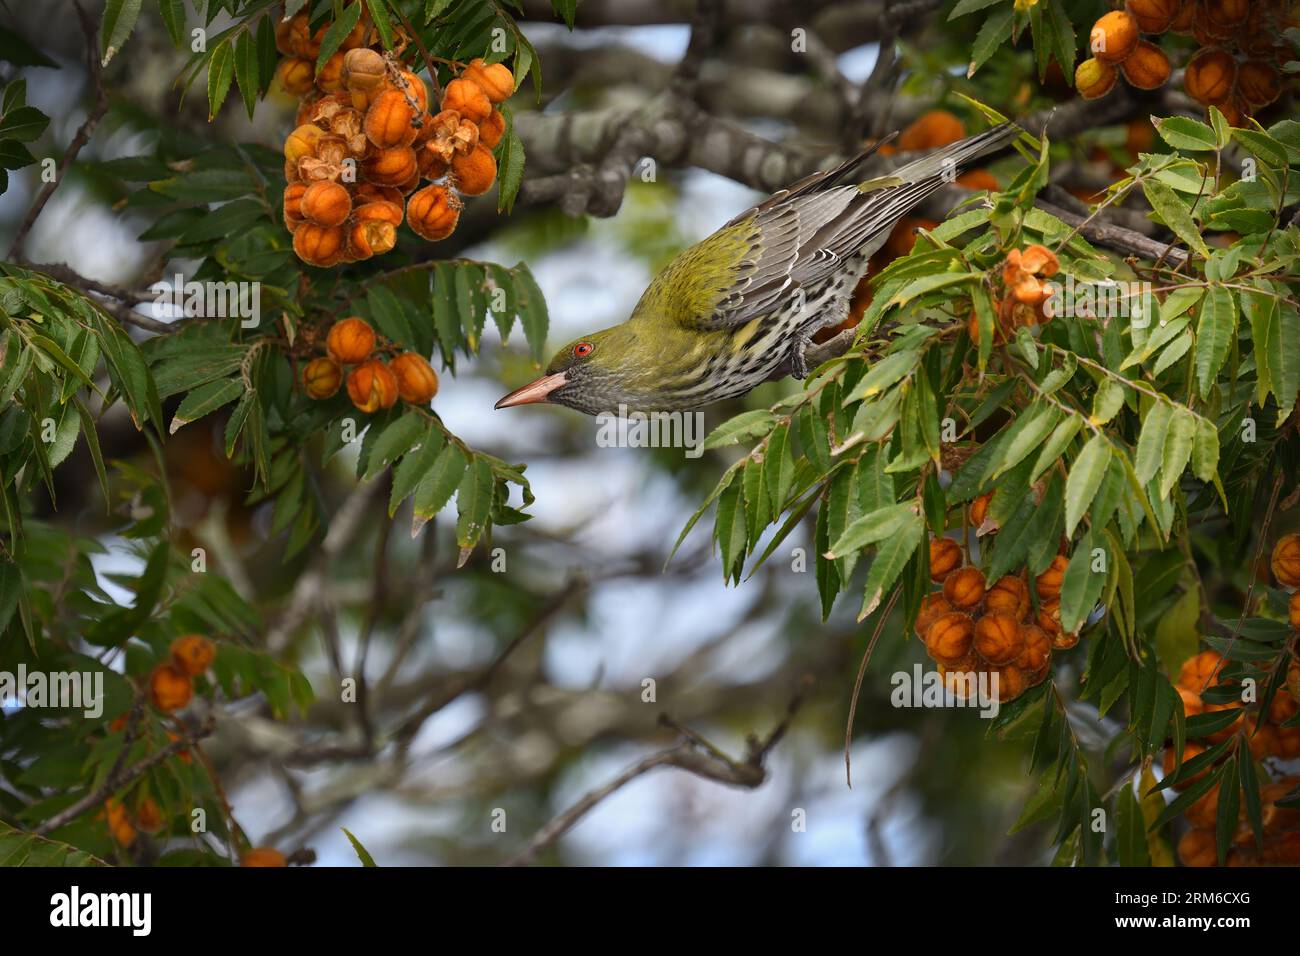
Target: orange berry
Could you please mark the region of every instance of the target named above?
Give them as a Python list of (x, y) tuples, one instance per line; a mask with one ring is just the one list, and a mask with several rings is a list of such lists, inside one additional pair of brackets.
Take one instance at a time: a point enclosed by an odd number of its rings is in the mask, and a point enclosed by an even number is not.
[(1192, 690), (1180, 686), (1175, 688), (1179, 696), (1182, 703), (1185, 717), (1190, 717), (1203, 713), (1204, 709), (1203, 703), (1199, 694)]
[(972, 526), (977, 529), (983, 525), (987, 516), (987, 510), (993, 496), (993, 492), (989, 492), (975, 498), (972, 502), (970, 508), (970, 521)]
[(1100, 98), (1110, 92), (1117, 80), (1118, 72), (1114, 65), (1094, 57), (1082, 61), (1075, 70), (1075, 87), (1082, 98), (1089, 100)]
[(934, 592), (925, 596), (922, 600), (914, 626), (915, 633), (923, 640), (931, 624), (941, 616), (952, 611), (952, 607), (943, 596), (941, 592)]
[(1225, 662), (1220, 654), (1213, 650), (1205, 650), (1189, 658), (1182, 663), (1176, 685), (1199, 695), (1204, 688), (1219, 683), (1218, 678)]
[(1043, 600), (1052, 599), (1059, 599), (1064, 574), (1069, 562), (1068, 557), (1057, 554), (1053, 559), (1048, 568), (1035, 579), (1035, 587), (1038, 597)]
[(444, 239), (455, 230), (460, 211), (459, 203), (443, 185), (429, 185), (415, 192), (408, 198), (406, 213), (411, 229), (426, 240), (433, 241)]
[(355, 221), (349, 228), (347, 238), (347, 251), (353, 259), (362, 260), (387, 253), (395, 247), (397, 239), (396, 227), (390, 222), (377, 219)]
[(445, 89), (441, 106), (441, 110), (455, 110), (464, 118), (475, 124), (482, 123), (492, 111), (492, 103), (479, 85), (464, 79), (450, 81)]
[(339, 320), (331, 327), (326, 337), (326, 347), (329, 354), (336, 361), (343, 364), (353, 364), (362, 362), (368, 359), (373, 351), (376, 343), (376, 335), (372, 327), (362, 318), (353, 316)]
[(469, 154), (455, 156), (450, 164), (455, 178), (455, 185), (458, 191), (467, 195), (480, 195), (490, 189), (496, 178), (497, 172), (496, 162), (491, 152), (485, 147), (478, 145)]
[(373, 145), (382, 150), (412, 145), (418, 132), (412, 121), (415, 116), (404, 94), (395, 90), (385, 90), (379, 94), (366, 112), (363, 125), (366, 136)]
[(927, 652), (935, 661), (946, 666), (954, 666), (964, 661), (972, 648), (974, 637), (974, 623), (969, 615), (961, 612), (950, 612), (937, 618), (926, 631), (925, 642)]
[(111, 798), (105, 802), (105, 813), (110, 833), (115, 841), (123, 847), (130, 847), (138, 835), (130, 822), (125, 807), (117, 799)]
[(944, 581), (943, 590), (944, 597), (952, 606), (961, 610), (969, 610), (980, 605), (985, 595), (985, 577), (979, 569), (971, 567), (963, 567), (952, 572)]
[(215, 659), (217, 651), (216, 645), (204, 636), (193, 634), (175, 638), (170, 647), (170, 653), (177, 666), (193, 677), (206, 672)]
[(320, 127), (313, 124), (303, 124), (294, 129), (286, 139), (284, 146), (284, 154), (287, 160), (296, 162), (302, 158), (315, 156), (315, 151), (320, 139), (325, 135)]
[(1159, 88), (1169, 79), (1171, 68), (1169, 58), (1160, 47), (1146, 40), (1140, 40), (1137, 46), (1122, 64), (1121, 69), (1127, 82), (1135, 88), (1146, 90)]
[(999, 703), (1006, 703), (1019, 697), (1029, 686), (1027, 678), (1023, 671), (1012, 665), (993, 668), (992, 674), (996, 675), (996, 696)]
[(976, 169), (961, 174), (956, 178), (955, 183), (959, 187), (971, 190), (986, 190), (992, 192), (998, 192), (1001, 188), (998, 180), (988, 170)]
[(315, 78), (315, 84), (323, 91), (327, 93), (335, 93), (344, 90), (342, 75), (344, 58), (345, 54), (341, 51), (336, 51), (322, 66)]
[(313, 183), (307, 187), (301, 198), (299, 207), (303, 218), (318, 225), (329, 227), (341, 225), (351, 213), (351, 199), (346, 188), (335, 182), (322, 181)]
[(1020, 577), (1013, 575), (1005, 575), (991, 585), (985, 597), (986, 607), (990, 611), (1004, 611), (1012, 614), (1017, 621), (1025, 620), (1031, 608), (1030, 597), (1027, 586)]
[(271, 867), (287, 867), (287, 860), (284, 854), (274, 848), (266, 847), (257, 847), (250, 849), (242, 854), (240, 865), (242, 867), (264, 868)]
[(149, 680), (151, 703), (161, 711), (169, 712), (181, 709), (189, 703), (193, 695), (193, 688), (190, 675), (177, 664), (169, 662), (157, 665), (151, 673)]
[(506, 126), (504, 115), (498, 110), (493, 110), (489, 115), (479, 126), (479, 142), (490, 149), (495, 148), (504, 135)]
[(1170, 28), (1180, 10), (1181, 0), (1127, 0), (1126, 9), (1133, 17), (1142, 33), (1161, 34)]
[(1096, 59), (1113, 64), (1118, 64), (1127, 58), (1135, 49), (1139, 40), (1138, 22), (1127, 11), (1117, 10), (1105, 14), (1096, 21), (1090, 33), (1090, 49)]
[(1249, 60), (1239, 66), (1237, 77), (1237, 89), (1240, 96), (1250, 105), (1257, 108), (1269, 105), (1280, 96), (1282, 89), (1281, 77), (1275, 68), (1270, 64), (1261, 60)]
[(953, 114), (944, 110), (936, 109), (924, 113), (901, 132), (896, 141), (896, 148), (903, 151), (926, 150), (948, 145), (965, 137), (966, 129), (963, 122)]
[(1195, 828), (1187, 831), (1178, 842), (1177, 852), (1180, 862), (1186, 867), (1215, 867), (1218, 861), (1216, 835), (1213, 829)]
[(304, 390), (309, 397), (316, 400), (328, 399), (337, 392), (342, 383), (343, 377), (341, 367), (333, 359), (326, 357), (319, 357), (310, 361), (304, 368), (302, 375)]
[(353, 369), (347, 377), (347, 389), (349, 397), (357, 409), (363, 412), (372, 413), (382, 408), (392, 407), (398, 399), (398, 388), (397, 381), (393, 373), (382, 361), (371, 359)]
[(306, 59), (294, 57), (290, 57), (282, 60), (277, 67), (275, 79), (279, 86), (288, 94), (299, 98), (310, 92), (314, 84), (314, 67), (312, 62)]
[(1234, 58), (1224, 50), (1211, 49), (1198, 52), (1187, 65), (1184, 78), (1185, 89), (1192, 98), (1204, 104), (1216, 103), (1226, 100), (1232, 93), (1236, 80), (1238, 67)]
[(165, 821), (161, 809), (155, 800), (146, 796), (140, 802), (136, 810), (136, 823), (140, 829), (150, 833), (156, 833), (163, 828)]
[(955, 540), (945, 537), (935, 537), (929, 541), (929, 565), (931, 579), (937, 582), (943, 581), (953, 570), (961, 565), (963, 557), (961, 547)]
[[(346, 89), (354, 93), (365, 94), (379, 89), (385, 81), (386, 69), (382, 55), (374, 50), (362, 47), (348, 50), (344, 57), (342, 73), (342, 80)], [(352, 98), (353, 106), (357, 105), (356, 99)]]
[(492, 104), (502, 103), (514, 92), (515, 82), (512, 72), (501, 63), (488, 65), (479, 57), (471, 61), (462, 73), (461, 78), (477, 85), (484, 93)]
[(287, 184), (283, 195), (282, 207), (284, 220), (286, 227), (292, 230), (303, 221), (301, 202), (303, 196), (308, 188), (308, 184), (300, 182), (292, 182)]
[(415, 353), (406, 352), (398, 355), (391, 361), (389, 366), (397, 381), (399, 396), (405, 402), (422, 405), (428, 403), (438, 392), (438, 379), (436, 373), (427, 360)]
[(984, 660), (993, 665), (1003, 665), (1013, 662), (1025, 648), (1024, 635), (1017, 619), (1013, 614), (1003, 611), (995, 611), (985, 614), (976, 622), (974, 644), (975, 649)]
[(1049, 667), (1052, 647), (1050, 638), (1043, 630), (1034, 624), (1021, 625), (1021, 638), (1023, 642), (1023, 648), (1013, 663), (1028, 675), (1044, 675)]
[(343, 259), (345, 235), (341, 227), (327, 227), (304, 221), (295, 228), (293, 246), (295, 252), (302, 261), (318, 267), (329, 267), (337, 264)]
[(380, 186), (399, 187), (413, 177), (418, 177), (418, 167), (415, 152), (408, 146), (379, 150), (362, 160), (362, 173), (368, 182)]

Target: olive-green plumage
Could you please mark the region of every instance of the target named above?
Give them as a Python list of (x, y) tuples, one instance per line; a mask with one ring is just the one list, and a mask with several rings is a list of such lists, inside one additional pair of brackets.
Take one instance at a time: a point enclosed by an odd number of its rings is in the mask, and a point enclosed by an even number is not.
[(866, 270), (867, 259), (880, 247), (899, 218), (937, 189), (952, 181), (962, 164), (1002, 146), (1020, 132), (1014, 125), (1005, 124), (929, 154), (883, 178), (855, 183), (849, 177), (871, 150), (834, 169), (808, 177), (741, 214), (712, 235), (679, 254), (650, 283), (627, 322), (574, 340), (556, 354), (543, 378), (503, 398), (497, 407), (540, 401), (560, 403), (587, 413), (690, 409), (747, 392), (785, 366), (804, 377), (803, 352), (816, 329), (841, 322), (847, 316), (853, 288)]

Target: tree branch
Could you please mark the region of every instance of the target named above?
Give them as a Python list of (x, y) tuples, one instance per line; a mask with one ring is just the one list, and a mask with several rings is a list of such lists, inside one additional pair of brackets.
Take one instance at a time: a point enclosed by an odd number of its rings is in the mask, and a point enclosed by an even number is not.
[(98, 55), (97, 28), (94, 21), (77, 0), (73, 2), (86, 39), (88, 67), (95, 92), (95, 100), (86, 118), (77, 131), (64, 154), (53, 180), (45, 184), (33, 202), (17, 231), (8, 253), (8, 258), (13, 261), (19, 258), (26, 238), (54, 192), (61, 183), (79, 153), (89, 140), (98, 124), (107, 111), (108, 99), (102, 76), (102, 66)]
[(732, 786), (755, 790), (767, 780), (766, 757), (784, 736), (801, 706), (810, 682), (806, 678), (799, 691), (792, 697), (782, 720), (766, 738), (749, 737), (745, 759), (739, 760), (730, 757), (689, 729), (679, 726), (665, 715), (660, 722), (677, 731), (682, 739), (672, 747), (649, 755), (631, 765), (609, 782), (589, 792), (539, 830), (522, 850), (504, 864), (511, 867), (527, 865), (543, 850), (557, 841), (602, 801), (633, 780), (660, 766), (676, 767), (702, 778)]

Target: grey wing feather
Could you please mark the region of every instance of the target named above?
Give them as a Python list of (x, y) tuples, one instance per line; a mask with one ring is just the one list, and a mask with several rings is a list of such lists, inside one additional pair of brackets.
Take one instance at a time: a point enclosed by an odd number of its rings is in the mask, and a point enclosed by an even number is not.
[(839, 269), (843, 260), (854, 255), (871, 255), (882, 245), (896, 221), (934, 192), (951, 183), (951, 174), (968, 161), (1002, 146), (1021, 132), (1013, 123), (1003, 125), (929, 153), (893, 172), (904, 183), (864, 192), (858, 185), (833, 185), (866, 156), (862, 154), (832, 170), (814, 175), (778, 193), (732, 222), (750, 220), (752, 229), (762, 240), (754, 243), (759, 255), (742, 264), (741, 275), (733, 290), (720, 302), (707, 324), (712, 327), (735, 327), (770, 312), (802, 286), (815, 287)]

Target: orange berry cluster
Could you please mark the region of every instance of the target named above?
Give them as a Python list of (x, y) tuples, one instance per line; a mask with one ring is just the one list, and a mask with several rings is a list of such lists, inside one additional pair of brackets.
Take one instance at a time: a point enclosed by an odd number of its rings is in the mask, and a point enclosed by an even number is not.
[(129, 811), (125, 804), (115, 798), (105, 800), (104, 809), (97, 818), (106, 820), (108, 830), (114, 841), (124, 848), (130, 847), (136, 839), (139, 831), (154, 833), (159, 832), (164, 827), (165, 819), (159, 806), (153, 798), (145, 795), (137, 801), (133, 811)]
[(171, 712), (187, 706), (193, 695), (193, 678), (202, 674), (212, 665), (216, 655), (216, 645), (207, 638), (199, 635), (186, 635), (173, 640), (170, 649), (170, 658), (154, 668), (149, 677), (149, 696), (154, 706), (164, 712)]
[(1103, 96), (1112, 89), (1120, 71), (1131, 85), (1143, 89), (1155, 89), (1169, 80), (1170, 66), (1167, 56), (1155, 44), (1140, 37), (1171, 32), (1192, 36), (1200, 46), (1185, 67), (1184, 82), (1187, 93), (1201, 104), (1218, 108), (1232, 125), (1241, 126), (1246, 117), (1275, 101), (1283, 92), (1283, 75), (1279, 68), (1290, 56), (1283, 34), (1287, 28), (1299, 25), (1289, 16), (1285, 0), (1126, 0), (1125, 9), (1106, 14), (1095, 23), (1091, 35), (1094, 57), (1082, 62), (1076, 70), (1076, 89), (1087, 100)]
[[(1051, 293), (1042, 280), (1057, 274), (1060, 268), (1059, 260), (1052, 251), (1041, 245), (1034, 244), (1022, 249), (1012, 249), (1006, 257), (1001, 272), (1002, 294), (997, 296), (998, 310), (994, 325), (994, 345), (1001, 345), (1014, 337), (1016, 327), (1032, 327), (1047, 323), (1051, 317), (1045, 310), (1045, 304), (1051, 297)], [(967, 320), (967, 330), (973, 342), (979, 343), (978, 315), (973, 308)]]
[[(381, 345), (373, 328), (363, 318), (352, 316), (336, 322), (326, 336), (326, 355), (312, 359), (304, 368), (302, 378), (304, 390), (310, 398), (320, 400), (333, 396), (345, 380), (343, 366), (353, 366), (346, 376), (347, 393), (354, 406), (362, 412), (369, 413), (392, 407), (398, 399), (417, 405), (426, 405), (438, 392), (438, 379), (435, 371), (423, 357), (415, 353), (398, 351), (391, 345)], [(398, 352), (387, 362), (374, 355), (377, 348)]]
[[(437, 114), (429, 113), (429, 95), (424, 80), (404, 67), (396, 55), (380, 53), (377, 34), (366, 15), (317, 73), (313, 68), (327, 24), (311, 34), (305, 14), (300, 13), (277, 29), (277, 48), (286, 55), (277, 71), (284, 89), (302, 98), (295, 125), (284, 144), (286, 186), (283, 202), (284, 225), (293, 233), (293, 249), (303, 262), (324, 268), (388, 253), (396, 245), (396, 230), (404, 220), (417, 235), (431, 242), (447, 238), (455, 230), (463, 204), (459, 196), (484, 194), (494, 183), (498, 172), (492, 151), (505, 133), (505, 116), (494, 107), (514, 92), (514, 77), (506, 66), (473, 59), (446, 88)], [(400, 50), (408, 39), (399, 31)]]
[[(1003, 576), (988, 586), (980, 569), (965, 565), (961, 546), (949, 537), (934, 537), (929, 544), (931, 578), (943, 587), (924, 598), (914, 628), (953, 693), (961, 693), (964, 683), (955, 676), (973, 673), (998, 675), (998, 700), (1007, 703), (1047, 678), (1053, 649), (1068, 649), (1078, 642), (1078, 634), (1063, 634), (1060, 622), (1059, 593), (1067, 559), (1058, 555), (1046, 571), (1034, 580), (1040, 606), (1035, 613), (1024, 571)], [(976, 527), (983, 524), (991, 495), (985, 495), (971, 503), (972, 522)]]
[[(1205, 738), (1208, 744), (1220, 743), (1235, 733), (1245, 732), (1252, 756), (1258, 761), (1270, 757), (1288, 760), (1300, 758), (1300, 726), (1285, 726), (1300, 710), (1300, 658), (1292, 658), (1287, 669), (1285, 685), (1279, 688), (1265, 714), (1248, 714), (1240, 700), (1211, 704), (1203, 700), (1205, 688), (1236, 683), (1220, 679), (1226, 661), (1217, 651), (1205, 650), (1184, 661), (1175, 684), (1187, 716), (1226, 710), (1243, 711), (1232, 723)], [(1300, 785), (1300, 777), (1281, 777), (1260, 789), (1264, 843), (1258, 848), (1243, 805), (1232, 839), (1233, 845), (1225, 860), (1229, 866), (1300, 864), (1300, 811), (1276, 806), (1276, 802)], [(1186, 866), (1212, 866), (1217, 864), (1216, 830), (1219, 789), (1216, 785), (1187, 809), (1184, 815), (1191, 826), (1178, 843), (1179, 860)], [(1300, 534), (1289, 534), (1278, 540), (1269, 561), (1277, 584), (1290, 589), (1300, 588)], [(1291, 627), (1300, 632), (1300, 590), (1293, 590), (1287, 612)], [(1183, 762), (1205, 752), (1206, 745), (1187, 741), (1182, 752)], [(1174, 748), (1166, 749), (1163, 764), (1165, 774), (1173, 773), (1175, 762)], [(1173, 786), (1184, 790), (1209, 773), (1209, 768)]]
[[(1136, 16), (1131, 9), (1108, 12), (1096, 21), (1090, 33), (1090, 47), (1095, 56), (1080, 63), (1075, 72), (1075, 86), (1085, 99), (1099, 98), (1110, 92), (1121, 73), (1131, 86), (1145, 90), (1156, 89), (1168, 80), (1171, 71), (1170, 60), (1160, 47), (1140, 36), (1141, 32), (1163, 32), (1149, 29), (1154, 21), (1148, 15)], [(1144, 10), (1177, 7), (1177, 0), (1134, 0), (1134, 4)]]
[[(1277, 806), (1277, 802), (1300, 784), (1300, 777), (1285, 777), (1262, 787), (1260, 791), (1262, 846), (1256, 848), (1253, 828), (1247, 818), (1244, 803), (1240, 808), (1232, 841), (1234, 846), (1226, 855), (1225, 862), (1227, 866), (1286, 865), (1300, 865), (1300, 810)], [(1179, 841), (1177, 848), (1179, 860), (1188, 867), (1210, 867), (1218, 864), (1216, 839), (1219, 787), (1215, 786), (1186, 810), (1184, 817), (1192, 824)]]

